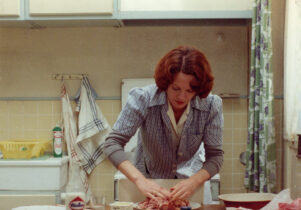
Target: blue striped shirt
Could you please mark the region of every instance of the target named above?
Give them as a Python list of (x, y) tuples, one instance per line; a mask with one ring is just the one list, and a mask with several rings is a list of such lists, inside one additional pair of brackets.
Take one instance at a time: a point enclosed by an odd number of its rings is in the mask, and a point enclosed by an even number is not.
[(220, 97), (211, 94), (206, 98), (201, 99), (197, 96), (192, 99), (190, 103), (190, 110), (181, 135), (180, 145), (176, 145), (172, 138), (172, 126), (167, 113), (168, 105), (166, 92), (158, 89), (156, 85), (152, 85), (142, 88), (135, 88), (130, 91), (126, 105), (122, 110), (105, 143), (105, 152), (108, 157), (116, 167), (127, 158), (123, 148), (126, 144), (139, 128), (139, 132), (134, 165), (148, 178), (177, 178), (177, 166), (182, 163), (191, 159), (198, 150), (203, 141), (206, 153), (206, 159), (202, 168), (208, 171), (211, 177), (218, 173), (223, 162), (222, 138), (223, 126), (222, 101)]

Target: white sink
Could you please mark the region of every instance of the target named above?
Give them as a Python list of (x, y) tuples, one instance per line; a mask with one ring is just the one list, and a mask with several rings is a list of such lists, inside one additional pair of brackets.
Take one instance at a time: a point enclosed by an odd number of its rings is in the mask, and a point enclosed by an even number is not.
[(61, 190), (62, 187), (64, 187), (67, 181), (68, 169), (68, 156), (61, 157), (63, 158), (58, 158), (50, 157), (44, 160), (4, 160), (0, 160), (0, 190), (33, 190), (52, 191)]

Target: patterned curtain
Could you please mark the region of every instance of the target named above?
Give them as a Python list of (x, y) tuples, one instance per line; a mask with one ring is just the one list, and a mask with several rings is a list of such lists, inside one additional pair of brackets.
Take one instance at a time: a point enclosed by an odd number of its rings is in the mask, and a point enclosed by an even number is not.
[(273, 120), (273, 75), (271, 66), (272, 50), (271, 23), (271, 0), (254, 0), (254, 4), (252, 24), (251, 56), (250, 71), (249, 105), (248, 118), (248, 137), (246, 155), (246, 169), (244, 183), (247, 190), (258, 192), (275, 192), (276, 188), (276, 151), (275, 136)]

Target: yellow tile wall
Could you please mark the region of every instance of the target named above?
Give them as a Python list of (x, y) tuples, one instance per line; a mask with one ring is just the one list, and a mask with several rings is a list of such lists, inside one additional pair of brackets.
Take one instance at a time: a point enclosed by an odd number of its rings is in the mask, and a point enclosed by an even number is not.
[(243, 182), (244, 174), (245, 167), (240, 163), (239, 158), (240, 153), (245, 151), (246, 147), (247, 135), (247, 99), (223, 99), (224, 126), (223, 146), (224, 152), (224, 163), (220, 172), (221, 180), (221, 193), (227, 193), (246, 192), (243, 186)]
[(295, 167), (295, 173), (293, 175), (293, 184), (292, 191), (291, 195), (292, 193), (292, 197), (293, 199), (300, 198), (301, 196), (301, 159), (299, 158), (300, 159), (295, 158), (296, 163), (294, 167)]
[[(0, 101), (0, 140), (23, 138), (35, 138), (52, 139), (52, 134), (51, 130), (60, 119), (61, 107), (60, 101)], [(247, 138), (247, 99), (223, 99), (224, 125), (224, 139), (223, 148), (225, 152), (224, 163), (220, 173), (221, 177), (221, 193), (245, 192), (243, 185), (244, 169), (246, 168), (239, 162), (239, 154), (245, 150)], [(93, 193), (98, 197), (104, 196), (108, 202), (113, 201), (113, 176), (116, 170), (108, 160), (106, 160), (99, 164), (90, 176), (90, 182)], [(112, 126), (116, 120), (121, 109), (121, 102), (118, 100), (98, 100), (97, 103), (110, 124)], [(277, 162), (281, 163), (281, 157), (282, 149), (281, 145), (282, 127), (282, 100), (275, 100), (275, 120), (277, 144)], [(277, 177), (278, 183), (281, 183), (281, 172), (282, 168), (281, 164), (277, 164)], [(74, 108), (76, 104), (72, 104)], [(300, 176), (300, 173), (295, 176)]]

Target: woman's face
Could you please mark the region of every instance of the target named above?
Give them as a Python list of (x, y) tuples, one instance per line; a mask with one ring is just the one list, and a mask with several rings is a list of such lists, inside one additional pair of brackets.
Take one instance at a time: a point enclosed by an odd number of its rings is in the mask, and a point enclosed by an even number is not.
[(186, 107), (189, 102), (196, 94), (196, 92), (192, 89), (190, 85), (195, 79), (194, 75), (185, 74), (181, 72), (175, 74), (173, 83), (170, 84), (167, 89), (167, 97), (174, 111), (174, 112), (179, 111), (183, 111)]

